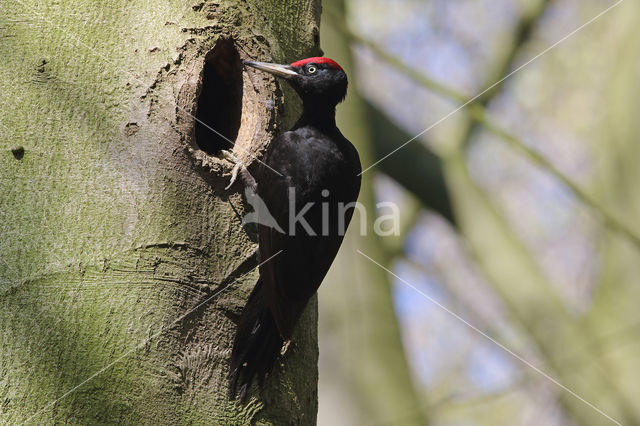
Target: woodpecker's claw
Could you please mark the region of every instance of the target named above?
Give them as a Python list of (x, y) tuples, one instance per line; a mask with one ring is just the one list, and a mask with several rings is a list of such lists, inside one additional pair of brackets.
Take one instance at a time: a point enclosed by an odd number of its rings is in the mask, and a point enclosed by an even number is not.
[(288, 340), (284, 342), (280, 352), (281, 355), (283, 355), (286, 353), (290, 346), (291, 342), (290, 338), (289, 340)]
[(226, 150), (221, 150), (222, 157), (235, 164), (232, 171), (230, 183), (225, 187), (225, 190), (228, 190), (233, 184), (236, 180), (238, 175), (239, 170), (244, 166), (242, 162), (230, 151)]
[(235, 163), (237, 163), (241, 161), (234, 155), (232, 151), (226, 150), (221, 150), (220, 152), (222, 156), (223, 157), (229, 161)]
[(237, 178), (238, 172), (243, 165), (242, 162), (237, 162), (232, 170), (232, 175), (229, 183), (225, 188), (225, 190), (228, 190), (234, 183)]

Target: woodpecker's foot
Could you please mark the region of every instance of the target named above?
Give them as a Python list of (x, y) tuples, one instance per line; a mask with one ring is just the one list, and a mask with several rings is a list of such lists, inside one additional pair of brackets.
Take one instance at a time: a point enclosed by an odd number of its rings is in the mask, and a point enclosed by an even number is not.
[(290, 346), (291, 342), (291, 340), (288, 340), (284, 342), (280, 352), (281, 357), (282, 356), (286, 353)]
[(237, 179), (238, 173), (244, 166), (241, 160), (238, 159), (231, 151), (225, 150), (221, 150), (220, 152), (223, 158), (230, 162), (234, 163), (234, 166), (232, 170), (231, 179), (229, 184), (225, 187), (225, 191), (229, 189)]

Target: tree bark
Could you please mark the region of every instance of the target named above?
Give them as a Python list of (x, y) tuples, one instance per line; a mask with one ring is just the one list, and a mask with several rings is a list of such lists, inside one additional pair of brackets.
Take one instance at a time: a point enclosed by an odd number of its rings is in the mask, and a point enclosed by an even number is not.
[(16, 0), (13, 5), (0, 4), (0, 86), (2, 113), (0, 124), (0, 422), (14, 424), (78, 423), (83, 424), (314, 424), (317, 410), (317, 307), (311, 302), (282, 366), (277, 366), (261, 397), (255, 391), (247, 405), (227, 399), (228, 359), (236, 321), (256, 278), (256, 245), (239, 225), (243, 207), (239, 184), (225, 192), (229, 167), (214, 155), (231, 145), (202, 124), (195, 124), (194, 116), (236, 143), (235, 152), (252, 167), (272, 137), (297, 115), (295, 95), (265, 75), (242, 69), (241, 59), (285, 62), (318, 53), (319, 0), (201, 2), (196, 4), (124, 1), (59, 3)]

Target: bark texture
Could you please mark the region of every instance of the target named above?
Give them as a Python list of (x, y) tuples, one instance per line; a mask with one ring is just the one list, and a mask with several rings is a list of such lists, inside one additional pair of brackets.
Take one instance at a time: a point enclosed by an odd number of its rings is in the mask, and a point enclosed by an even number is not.
[(316, 303), (311, 304), (287, 353), (285, 368), (277, 368), (262, 398), (254, 397), (245, 405), (227, 400), (226, 373), (235, 322), (256, 278), (256, 246), (240, 226), (243, 202), (239, 186), (224, 192), (230, 167), (213, 155), (228, 143), (192, 119), (192, 114), (237, 143), (236, 152), (249, 163), (297, 112), (292, 92), (282, 90), (272, 77), (242, 70), (241, 59), (288, 61), (318, 53), (320, 0), (179, 2), (109, 0), (104, 2), (30, 1), (0, 2), (0, 104), (0, 388), (0, 422), (14, 424), (250, 424), (314, 424), (317, 408), (317, 366)]

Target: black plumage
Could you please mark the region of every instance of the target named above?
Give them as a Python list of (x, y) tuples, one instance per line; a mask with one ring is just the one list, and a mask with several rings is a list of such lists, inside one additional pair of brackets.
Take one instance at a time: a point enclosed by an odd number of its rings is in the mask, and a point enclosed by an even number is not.
[[(303, 100), (303, 113), (293, 129), (277, 137), (270, 145), (261, 165), (253, 177), (244, 169), (241, 175), (246, 184), (255, 191), (279, 226), (280, 230), (258, 223), (258, 238), (260, 258), (263, 262), (259, 269), (260, 277), (242, 313), (234, 341), (229, 375), (231, 397), (239, 393), (243, 400), (253, 380), (257, 379), (260, 387), (273, 367), (285, 342), (291, 339), (295, 327), (309, 300), (318, 289), (336, 255), (353, 212), (353, 204), (359, 195), (361, 166), (356, 149), (339, 131), (335, 123), (335, 107), (346, 96), (347, 78), (340, 65), (326, 58), (311, 58), (287, 65), (247, 62), (248, 65), (286, 78)], [(304, 219), (291, 226), (291, 218), (298, 214)]]

